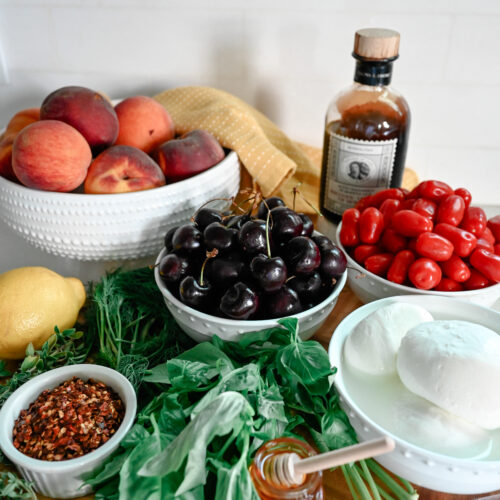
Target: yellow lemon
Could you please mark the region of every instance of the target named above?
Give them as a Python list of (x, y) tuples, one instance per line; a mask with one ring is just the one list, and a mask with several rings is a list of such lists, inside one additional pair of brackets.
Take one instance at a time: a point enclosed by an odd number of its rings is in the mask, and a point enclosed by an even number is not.
[(58, 326), (61, 331), (74, 326), (79, 312), (86, 299), (85, 289), (81, 281), (76, 278), (66, 278), (49, 269), (42, 267), (23, 267), (0, 274), (0, 358), (7, 359), (24, 359), (26, 346), (31, 342), (37, 350), (54, 332), (54, 327)]

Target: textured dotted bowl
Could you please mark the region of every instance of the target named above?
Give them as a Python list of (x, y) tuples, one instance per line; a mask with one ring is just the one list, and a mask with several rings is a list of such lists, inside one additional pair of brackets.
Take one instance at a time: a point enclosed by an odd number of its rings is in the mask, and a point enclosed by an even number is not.
[[(231, 151), (220, 163), (202, 173), (185, 180), (153, 189), (128, 193), (99, 195), (51, 192), (32, 189), (0, 177), (0, 216), (8, 226), (31, 244), (49, 253), (63, 257), (87, 261), (138, 259), (159, 253), (165, 233), (171, 227), (187, 221), (199, 206), (213, 198), (227, 198), (237, 194), (240, 181), (240, 166), (237, 154)], [(223, 209), (228, 205), (225, 201), (213, 202), (213, 208)]]
[[(164, 247), (156, 259), (155, 274), (156, 283), (162, 294), (167, 307), (183, 331), (197, 342), (209, 341), (212, 336), (216, 334), (225, 341), (237, 341), (246, 333), (271, 328), (278, 325), (277, 320), (272, 319), (266, 320), (232, 320), (206, 314), (187, 306), (172, 295), (163, 282), (159, 273), (159, 263), (167, 251)], [(337, 282), (331, 294), (323, 301), (312, 308), (295, 315), (299, 323), (299, 335), (304, 340), (309, 339), (319, 329), (333, 309), (346, 282), (346, 271)]]
[(336, 243), (344, 252), (348, 261), (348, 284), (351, 289), (362, 302), (365, 303), (384, 298), (399, 295), (430, 295), (444, 297), (449, 297), (474, 303), (488, 307), (498, 307), (496, 303), (500, 298), (500, 283), (481, 289), (453, 292), (443, 292), (431, 290), (423, 290), (412, 287), (397, 284), (374, 274), (368, 271), (353, 259), (347, 252), (340, 242), (339, 233), (340, 235), (341, 224), (338, 225), (336, 233)]
[(442, 297), (415, 295), (407, 295), (388, 298), (369, 303), (357, 309), (347, 316), (336, 328), (329, 345), (329, 356), (331, 365), (338, 368), (334, 381), (340, 397), (340, 404), (348, 416), (351, 424), (355, 430), (360, 441), (369, 440), (384, 434), (393, 438), (396, 444), (394, 452), (379, 456), (375, 460), (391, 471), (419, 486), (442, 492), (461, 494), (476, 494), (489, 492), (500, 488), (500, 460), (476, 460), (455, 458), (433, 452), (413, 444), (399, 436), (387, 431), (363, 411), (347, 389), (343, 377), (343, 348), (345, 341), (359, 321), (378, 309), (394, 302), (406, 302), (423, 307), (429, 311), (435, 319), (451, 319), (475, 322), (500, 333), (500, 313), (488, 308), (473, 303), (455, 300), (448, 297)]

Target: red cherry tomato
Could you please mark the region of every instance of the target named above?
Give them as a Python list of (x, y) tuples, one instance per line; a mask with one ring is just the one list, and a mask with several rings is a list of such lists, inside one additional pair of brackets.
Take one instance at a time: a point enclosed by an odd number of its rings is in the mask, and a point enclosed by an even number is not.
[(463, 285), (460, 283), (452, 279), (443, 277), (439, 283), (435, 288), (435, 290), (440, 291), (448, 292), (455, 291), (463, 291)]
[(446, 223), (450, 224), (454, 226), (458, 226), (461, 222), (464, 216), (465, 208), (465, 202), (461, 196), (454, 194), (444, 198), (441, 202), (437, 211), (436, 218), (436, 223)]
[(429, 199), (429, 200), (438, 202), (446, 196), (453, 194), (453, 189), (447, 184), (443, 182), (435, 180), (427, 180), (429, 181), (424, 181), (419, 184), (418, 192), (421, 197)]
[(463, 188), (458, 188), (453, 192), (457, 195), (461, 196), (465, 203), (465, 207), (468, 208), (471, 202), (471, 198), (472, 198), (471, 194), (467, 189)]
[(383, 248), (388, 251), (394, 254), (406, 248), (407, 244), (406, 238), (397, 233), (394, 229), (389, 227), (384, 230), (380, 242)]
[(471, 233), (463, 229), (444, 223), (435, 225), (434, 232), (442, 236), (451, 242), (454, 248), (454, 252), (461, 257), (466, 257), (473, 251), (477, 244), (477, 238)]
[(407, 248), (416, 254), (418, 253), (416, 248), (416, 244), (417, 238), (413, 238), (408, 241)]
[(424, 216), (434, 220), (436, 213), (437, 209), (437, 205), (433, 201), (423, 198), (419, 198), (415, 200), (411, 208), (414, 211)]
[(412, 189), (406, 196), (407, 199), (415, 199), (419, 197), (419, 191), (420, 185), (418, 185)]
[(475, 269), (471, 269), (471, 275), (469, 279), (463, 283), (465, 289), (468, 290), (484, 288), (490, 286), (491, 282), (481, 273)]
[(408, 198), (408, 199), (402, 201), (400, 206), (399, 210), (412, 210), (413, 208), (413, 206), (416, 200)]
[(402, 284), (406, 281), (408, 274), (408, 270), (410, 266), (415, 260), (415, 255), (409, 250), (402, 250), (395, 256), (387, 272), (387, 278), (388, 280), (398, 284)]
[(361, 198), (356, 204), (354, 208), (355, 208), (361, 212), (362, 212), (367, 208), (371, 206), (373, 206), (371, 200), (372, 200), (372, 196), (368, 196)]
[(500, 242), (500, 215), (496, 215), (487, 222), (487, 226), (491, 231), (495, 238), (496, 242)]
[(433, 227), (432, 221), (428, 218), (410, 210), (400, 210), (393, 215), (392, 220), (392, 227), (401, 235), (409, 237), (415, 237), (422, 233), (432, 231)]
[(500, 255), (500, 243), (498, 243), (494, 245), (494, 252), (496, 255)]
[(483, 209), (479, 207), (471, 206), (466, 210), (462, 221), (460, 225), (461, 228), (479, 237), (484, 231), (486, 227), (487, 223), (487, 218), (485, 213)]
[(375, 206), (373, 207), (379, 208), (385, 200), (390, 199), (394, 199), (402, 201), (405, 197), (404, 193), (401, 189), (397, 188), (389, 188), (391, 189), (386, 189), (378, 192), (371, 196), (370, 202), (370, 206)]
[(340, 232), (340, 241), (342, 245), (347, 247), (352, 246), (359, 244), (359, 235), (358, 230), (359, 220), (361, 215), (359, 211), (355, 208), (351, 208), (344, 211), (342, 219), (342, 226)]
[(494, 245), (496, 240), (494, 235), (489, 227), (486, 227), (486, 228), (482, 234), (481, 234), (480, 238), (487, 240), (492, 245)]
[(419, 258), (411, 264), (408, 272), (408, 276), (410, 280), (416, 288), (427, 290), (434, 288), (441, 281), (442, 275), (441, 267), (434, 261), (427, 258)]
[(477, 240), (477, 244), (475, 248), (476, 249), (483, 249), (494, 253), (494, 246), (491, 242), (486, 239), (481, 237)]
[(416, 242), (416, 250), (419, 255), (432, 259), (439, 262), (448, 260), (452, 256), (454, 247), (451, 242), (444, 237), (432, 232), (426, 232), (418, 235)]
[(477, 249), (470, 255), (470, 262), (473, 267), (484, 275), (488, 280), (495, 282), (500, 282), (500, 256), (483, 249)]
[(359, 222), (359, 237), (362, 243), (369, 244), (374, 244), (378, 242), (384, 228), (384, 218), (382, 213), (375, 207), (368, 207), (362, 213)]
[(372, 255), (378, 254), (382, 252), (381, 248), (377, 245), (369, 244), (363, 244), (356, 247), (353, 255), (355, 260), (362, 265), (363, 265), (366, 259)]
[(369, 271), (379, 276), (385, 276), (386, 273), (393, 259), (393, 255), (388, 253), (382, 253), (380, 254), (372, 255), (365, 260), (364, 267)]
[(382, 214), (383, 214), (385, 227), (389, 226), (392, 216), (396, 211), (398, 211), (401, 205), (401, 201), (396, 199), (386, 199), (381, 205), (379, 209)]
[(442, 271), (445, 276), (457, 282), (463, 282), (467, 281), (470, 277), (471, 273), (470, 269), (464, 261), (458, 256), (454, 254), (451, 258), (441, 264)]

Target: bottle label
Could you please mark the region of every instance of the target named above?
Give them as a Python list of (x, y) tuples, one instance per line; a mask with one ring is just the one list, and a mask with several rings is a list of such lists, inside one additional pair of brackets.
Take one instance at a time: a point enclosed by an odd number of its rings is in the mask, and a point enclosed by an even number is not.
[(329, 132), (329, 136), (326, 164), (327, 169), (324, 190), (324, 207), (334, 213), (341, 215), (345, 209), (353, 207), (359, 199), (390, 186), (397, 144), (397, 138), (383, 141), (376, 141), (353, 139)]

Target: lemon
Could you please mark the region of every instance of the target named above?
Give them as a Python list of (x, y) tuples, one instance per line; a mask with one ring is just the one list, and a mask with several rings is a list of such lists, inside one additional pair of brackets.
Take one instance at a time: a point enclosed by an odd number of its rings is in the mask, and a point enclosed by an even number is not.
[(54, 327), (58, 326), (61, 331), (74, 326), (79, 312), (85, 301), (86, 296), (84, 287), (81, 281), (76, 278), (66, 278), (49, 269), (42, 267), (24, 267), (11, 270), (0, 275), (0, 358), (7, 359), (24, 359), (26, 346), (31, 342), (37, 350), (54, 332)]

